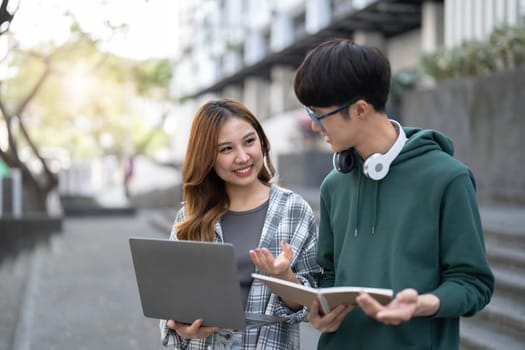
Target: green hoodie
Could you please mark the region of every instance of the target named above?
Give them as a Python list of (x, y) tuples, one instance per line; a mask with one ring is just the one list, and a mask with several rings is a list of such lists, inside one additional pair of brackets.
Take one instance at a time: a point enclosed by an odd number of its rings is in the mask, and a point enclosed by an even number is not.
[(453, 146), (450, 139), (437, 131), (404, 128), (408, 139), (401, 153), (391, 165), (389, 173), (383, 180), (375, 181), (366, 177), (362, 172), (363, 160), (356, 154), (357, 167), (347, 175), (332, 171), (321, 185), (321, 202), (318, 261), (324, 269), (321, 287), (338, 286), (357, 286), (393, 289), (395, 293), (407, 288), (415, 288), (420, 294), (431, 293), (440, 298), (440, 309), (433, 317), (416, 317), (398, 326), (387, 326), (367, 316), (357, 307), (348, 314), (336, 332), (321, 334), (318, 349), (459, 349), (459, 317), (473, 315), (489, 303), (494, 287), (494, 278), (487, 261), (475, 190), (475, 181), (471, 172), (465, 165), (453, 158)]

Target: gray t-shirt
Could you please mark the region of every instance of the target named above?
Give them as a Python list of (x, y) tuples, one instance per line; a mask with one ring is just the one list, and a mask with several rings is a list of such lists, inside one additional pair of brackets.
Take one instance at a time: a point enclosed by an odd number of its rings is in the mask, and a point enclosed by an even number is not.
[(249, 255), (249, 250), (258, 247), (259, 242), (269, 204), (269, 200), (255, 208), (247, 211), (238, 212), (230, 211), (225, 213), (221, 221), (224, 241), (233, 244), (238, 271), (241, 289), (241, 296), (244, 308), (246, 307), (247, 298), (252, 282), (251, 274), (255, 271), (255, 267)]

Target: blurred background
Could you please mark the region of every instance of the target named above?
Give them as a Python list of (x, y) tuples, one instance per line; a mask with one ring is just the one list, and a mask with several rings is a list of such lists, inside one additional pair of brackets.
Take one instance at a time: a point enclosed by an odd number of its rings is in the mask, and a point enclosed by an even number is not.
[[(525, 270), (525, 184), (522, 134), (525, 130), (525, 0), (205, 0), (183, 1), (155, 0), (1, 0), (0, 17), (0, 349), (55, 349), (84, 348), (88, 349), (153, 348), (159, 345), (157, 327), (142, 316), (126, 239), (132, 235), (166, 237), (182, 200), (180, 174), (192, 119), (197, 107), (207, 100), (222, 97), (240, 100), (261, 120), (269, 138), (281, 185), (297, 190), (318, 211), (318, 189), (323, 178), (331, 169), (331, 148), (310, 130), (310, 122), (292, 92), (293, 73), (309, 50), (326, 39), (341, 37), (381, 48), (391, 61), (392, 81), (387, 114), (405, 125), (437, 129), (449, 135), (455, 143), (455, 156), (470, 167), (475, 174), (489, 257), (497, 275), (497, 294), (490, 306), (475, 318), (462, 320), (462, 348), (519, 348), (525, 339), (525, 285), (522, 277)], [(315, 344), (316, 332), (303, 327), (303, 339)], [(45, 325), (39, 334), (32, 329), (36, 323)], [(130, 323), (122, 321), (129, 314)]]

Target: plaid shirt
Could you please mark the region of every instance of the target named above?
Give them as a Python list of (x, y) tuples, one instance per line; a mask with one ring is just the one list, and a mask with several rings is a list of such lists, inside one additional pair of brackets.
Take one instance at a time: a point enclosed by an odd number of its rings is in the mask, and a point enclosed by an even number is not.
[[(292, 270), (304, 285), (317, 287), (321, 269), (316, 261), (317, 245), (317, 228), (314, 215), (309, 205), (302, 197), (287, 189), (272, 185), (268, 210), (259, 243), (259, 247), (265, 247), (275, 256), (281, 254), (280, 241), (283, 240), (290, 244), (294, 252), (291, 264)], [(254, 280), (249, 293), (245, 312), (253, 313), (276, 314), (287, 318), (286, 322), (243, 331), (243, 349), (299, 349), (299, 322), (304, 320), (308, 311), (306, 307), (295, 312), (290, 309), (260, 281)], [(168, 328), (164, 319), (160, 321), (161, 337), (163, 345), (173, 345), (179, 349), (212, 349), (217, 332), (204, 339), (185, 339), (179, 336), (175, 331)], [(216, 241), (223, 242), (222, 228), (219, 221), (216, 225)], [(184, 217), (184, 207), (177, 214), (175, 222), (180, 222)], [(169, 239), (176, 239), (176, 234), (173, 230)], [(256, 267), (256, 272), (260, 272)]]

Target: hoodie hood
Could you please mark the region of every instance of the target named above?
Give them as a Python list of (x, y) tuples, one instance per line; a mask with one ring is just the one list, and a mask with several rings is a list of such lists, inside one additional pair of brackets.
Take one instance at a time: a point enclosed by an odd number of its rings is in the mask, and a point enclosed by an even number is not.
[(454, 147), (450, 138), (439, 131), (426, 129), (412, 128), (405, 127), (404, 130), (406, 134), (407, 141), (402, 151), (393, 163), (394, 164), (405, 161), (431, 151), (440, 150), (452, 156), (454, 152)]

